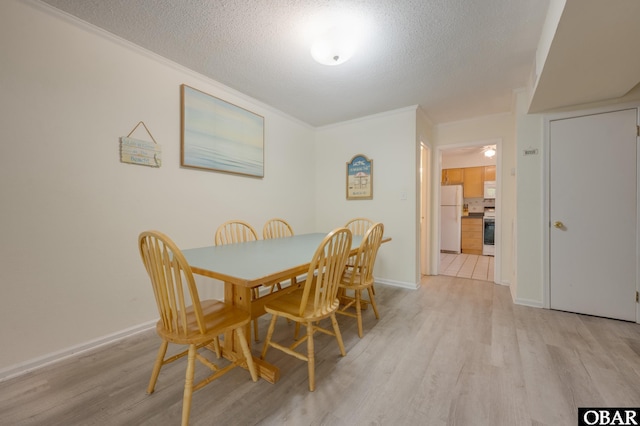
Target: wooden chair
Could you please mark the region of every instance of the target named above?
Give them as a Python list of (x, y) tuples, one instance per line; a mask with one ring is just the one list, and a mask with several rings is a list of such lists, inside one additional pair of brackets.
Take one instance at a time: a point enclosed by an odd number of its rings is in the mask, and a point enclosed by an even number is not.
[[(257, 381), (257, 371), (243, 329), (251, 320), (250, 314), (225, 303), (215, 300), (200, 300), (190, 266), (177, 246), (165, 235), (156, 231), (146, 231), (139, 235), (139, 249), (141, 257), (150, 278), (160, 316), (155, 329), (162, 340), (146, 393), (153, 393), (161, 367), (187, 355), (187, 364), (183, 398), (182, 425), (188, 425), (192, 397), (192, 393), (236, 367), (241, 366), (249, 369), (253, 382)], [(217, 343), (218, 336), (229, 331), (235, 332), (245, 358), (221, 368), (202, 355), (199, 351), (202, 347), (213, 344), (220, 358), (220, 349)], [(196, 359), (214, 372), (194, 385), (194, 378)], [(169, 343), (188, 345), (188, 349), (176, 355), (165, 358)]]
[[(267, 239), (282, 238), (293, 236), (294, 234), (292, 227), (283, 219), (277, 218), (273, 218), (266, 222), (263, 228), (263, 239)], [(276, 287), (279, 290), (283, 289), (281, 283), (277, 283), (271, 286), (271, 291), (272, 293)], [(295, 277), (292, 282), (292, 285), (296, 284)]]
[[(224, 223), (217, 228), (215, 235), (215, 245), (222, 245), (258, 240), (258, 235), (254, 228), (246, 222), (239, 220), (232, 220)], [(258, 320), (256, 317), (253, 321), (254, 335), (254, 340), (258, 342)], [(257, 287), (252, 289), (252, 296), (254, 300), (259, 298), (259, 287)]]
[(370, 227), (374, 225), (374, 222), (367, 218), (359, 217), (350, 220), (346, 223), (345, 227), (351, 231), (353, 235), (362, 236), (368, 231)]
[[(352, 235), (359, 236), (364, 236), (370, 227), (374, 225), (374, 222), (367, 218), (360, 217), (349, 220), (345, 225), (352, 233)], [(347, 261), (347, 265), (352, 267), (356, 261), (355, 256), (351, 256)]]
[(258, 240), (258, 236), (252, 225), (240, 220), (232, 220), (224, 223), (217, 228), (215, 235), (215, 244), (220, 245)]
[[(327, 235), (319, 245), (311, 261), (304, 287), (291, 293), (282, 296), (265, 305), (265, 309), (272, 317), (260, 358), (265, 359), (268, 348), (273, 347), (308, 363), (309, 391), (315, 390), (315, 357), (313, 336), (316, 331), (335, 336), (342, 356), (346, 355), (344, 346), (335, 314), (339, 306), (339, 301), (337, 297), (338, 285), (344, 270), (346, 259), (350, 250), (352, 237), (351, 232), (345, 228), (338, 228)], [(278, 316), (281, 316), (306, 326), (307, 334), (288, 347), (271, 341)], [(319, 327), (318, 321), (330, 317), (333, 331)], [(294, 349), (306, 340), (307, 342), (307, 354), (305, 355)]]
[[(380, 319), (374, 296), (373, 287), (374, 280), (373, 271), (378, 250), (381, 244), (384, 231), (384, 227), (382, 223), (377, 223), (368, 230), (362, 240), (355, 258), (354, 268), (346, 268), (340, 282), (339, 286), (343, 291), (341, 295), (341, 300), (343, 304), (337, 313), (353, 317), (357, 319), (359, 337), (363, 338), (362, 314), (361, 312), (363, 304), (369, 304), (372, 306), (376, 319)], [(362, 300), (362, 291), (367, 289), (369, 300)], [(353, 297), (348, 296), (349, 291), (353, 291)], [(355, 315), (351, 310), (355, 308)]]
[[(345, 225), (352, 233), (352, 235), (360, 236), (364, 236), (370, 227), (374, 225), (373, 221), (367, 218), (362, 217), (358, 217), (348, 221)], [(347, 262), (347, 266), (351, 268), (354, 266), (356, 260), (356, 256), (350, 256)], [(375, 295), (375, 288), (374, 290), (373, 290)]]
[(263, 239), (281, 238), (286, 237), (293, 236), (294, 234), (292, 227), (283, 219), (277, 218), (273, 218), (266, 222), (263, 228)]
[[(279, 218), (273, 218), (266, 222), (263, 228), (263, 239), (283, 238), (293, 236), (294, 232), (292, 228), (288, 222), (283, 219)], [(282, 283), (279, 282), (271, 286), (271, 293), (273, 293), (275, 289), (282, 290)], [(290, 285), (297, 285), (297, 279), (292, 277)]]

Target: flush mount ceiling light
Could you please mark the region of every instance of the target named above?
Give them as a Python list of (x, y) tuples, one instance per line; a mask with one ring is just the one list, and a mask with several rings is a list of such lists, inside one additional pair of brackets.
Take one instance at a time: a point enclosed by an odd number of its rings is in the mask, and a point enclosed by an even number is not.
[(488, 158), (491, 158), (496, 154), (495, 145), (491, 145), (493, 146), (486, 146), (484, 149), (484, 156)]
[(370, 25), (366, 19), (362, 17), (363, 11), (343, 10), (317, 16), (311, 21), (307, 21), (304, 26), (305, 39), (310, 47), (310, 53), (314, 60), (323, 65), (334, 66), (342, 64), (349, 60), (362, 45), (366, 38)]
[(320, 64), (331, 66), (339, 65), (345, 62), (351, 58), (355, 52), (357, 43), (356, 38), (352, 31), (343, 28), (333, 27), (323, 34), (319, 36), (311, 46), (311, 56)]

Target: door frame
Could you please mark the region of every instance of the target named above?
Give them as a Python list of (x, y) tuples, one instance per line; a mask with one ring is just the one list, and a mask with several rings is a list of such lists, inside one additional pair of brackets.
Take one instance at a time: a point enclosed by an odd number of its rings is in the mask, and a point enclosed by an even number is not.
[[(543, 307), (550, 310), (550, 293), (551, 289), (550, 270), (550, 229), (551, 225), (550, 210), (550, 129), (550, 122), (556, 120), (574, 118), (613, 112), (635, 108), (637, 109), (637, 123), (640, 123), (640, 103), (634, 102), (606, 106), (597, 108), (556, 113), (543, 116), (543, 198), (542, 203), (543, 253), (542, 259), (543, 273)], [(636, 162), (636, 195), (637, 199), (636, 236), (636, 292), (640, 291), (640, 166), (640, 136), (636, 136), (637, 147)], [(640, 323), (640, 304), (636, 302), (636, 323)]]
[(419, 195), (419, 225), (420, 233), (419, 256), (420, 278), (424, 275), (429, 275), (432, 273), (431, 252), (432, 248), (429, 242), (432, 234), (431, 229), (431, 206), (430, 202), (431, 198), (431, 163), (432, 149), (422, 139), (420, 142), (420, 159), (419, 180), (420, 184)]
[(432, 176), (435, 202), (433, 210), (433, 229), (437, 230), (434, 234), (432, 241), (432, 267), (435, 275), (440, 275), (440, 237), (441, 233), (440, 220), (440, 190), (442, 171), (442, 158), (443, 152), (460, 148), (490, 145), (496, 145), (496, 194), (495, 211), (496, 215), (495, 222), (495, 230), (494, 239), (495, 243), (494, 264), (494, 283), (498, 284), (502, 284), (501, 260), (502, 256), (501, 232), (502, 226), (502, 162), (503, 142), (502, 138), (489, 139), (449, 144), (436, 147), (435, 161), (437, 161), (437, 167), (434, 167), (434, 173)]

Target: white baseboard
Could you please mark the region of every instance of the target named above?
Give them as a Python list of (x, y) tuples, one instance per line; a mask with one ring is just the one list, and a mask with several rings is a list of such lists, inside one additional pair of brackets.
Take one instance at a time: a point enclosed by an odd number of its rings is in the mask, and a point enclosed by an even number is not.
[(78, 354), (95, 349), (101, 346), (116, 342), (123, 339), (148, 330), (155, 327), (157, 320), (154, 320), (93, 340), (36, 358), (0, 370), (0, 382), (19, 376)]
[(519, 298), (517, 298), (513, 300), (515, 304), (525, 306), (539, 308), (544, 308), (543, 304), (541, 301), (525, 299)]
[(375, 283), (378, 283), (396, 287), (408, 289), (415, 290), (419, 288), (419, 283), (413, 283), (397, 281), (385, 279), (377, 278), (375, 278)]

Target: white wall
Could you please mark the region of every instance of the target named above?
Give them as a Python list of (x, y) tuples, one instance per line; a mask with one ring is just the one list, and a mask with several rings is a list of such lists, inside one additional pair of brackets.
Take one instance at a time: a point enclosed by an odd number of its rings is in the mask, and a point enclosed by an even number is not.
[[(479, 117), (467, 120), (437, 125), (434, 130), (434, 140), (437, 147), (443, 147), (475, 142), (494, 140), (502, 140), (497, 155), (497, 172), (500, 176), (499, 191), (496, 204), (500, 229), (496, 231), (496, 237), (500, 239), (500, 263), (496, 265), (495, 277), (502, 284), (511, 284), (515, 271), (513, 255), (515, 251), (513, 233), (516, 212), (515, 207), (516, 194), (515, 177), (512, 172), (515, 168), (515, 117), (509, 113)], [(440, 177), (434, 175), (433, 190), (437, 192), (440, 182)], [(434, 171), (437, 175), (437, 158), (434, 158)], [(437, 253), (437, 247), (432, 250)]]
[[(543, 294), (543, 234), (545, 230), (543, 223), (543, 161), (544, 157), (543, 142), (543, 121), (542, 116), (535, 114), (527, 114), (529, 102), (529, 93), (524, 90), (517, 92), (516, 112), (517, 142), (516, 154), (517, 170), (517, 214), (516, 227), (517, 253), (516, 266), (517, 276), (511, 288), (512, 296), (517, 303), (532, 306), (541, 307)], [(538, 149), (538, 155), (532, 155), (524, 156), (524, 150), (530, 150)]]
[[(314, 129), (230, 89), (85, 25), (40, 6), (12, 0), (0, 1), (0, 49), (2, 53), (0, 111), (0, 197), (3, 206), (0, 224), (0, 334), (4, 343), (0, 356), (0, 377), (35, 360), (43, 359), (152, 321), (158, 318), (150, 287), (136, 248), (139, 231), (154, 227), (168, 234), (183, 248), (212, 244), (215, 227), (232, 217), (246, 220), (260, 229), (267, 218), (281, 215), (289, 220), (297, 233), (315, 231), (315, 175), (309, 165), (314, 162)], [(183, 168), (179, 167), (180, 141), (180, 109), (179, 86), (184, 83), (265, 116), (265, 179), (259, 179)], [(163, 166), (158, 169), (119, 163), (119, 137), (126, 136), (141, 119), (162, 147)], [(372, 152), (362, 148), (376, 160), (378, 198), (385, 194), (390, 172), (381, 147)], [(328, 169), (325, 175), (343, 182), (345, 155), (336, 155), (338, 173)], [(399, 238), (392, 248), (399, 249), (405, 236), (392, 223), (388, 232)], [(353, 208), (337, 221), (321, 219), (320, 228), (326, 228), (359, 211)], [(390, 214), (364, 213), (385, 220)], [(334, 195), (344, 197), (341, 184)], [(326, 198), (333, 198), (333, 188), (327, 190)], [(134, 136), (145, 139), (144, 131)]]
[(485, 157), (483, 154), (473, 153), (467, 153), (463, 152), (459, 153), (453, 153), (445, 152), (442, 159), (442, 169), (475, 167), (480, 166), (496, 166), (496, 156), (489, 158)]
[[(327, 231), (343, 225), (352, 217), (365, 217), (385, 223), (385, 235), (392, 237), (392, 241), (383, 245), (376, 261), (376, 280), (410, 288), (416, 288), (419, 278), (417, 258), (419, 236), (416, 224), (417, 200), (417, 173), (416, 122), (416, 106), (324, 127), (317, 129), (315, 152), (316, 188), (316, 229)], [(373, 200), (346, 200), (346, 164), (357, 154), (363, 154), (373, 160)]]

